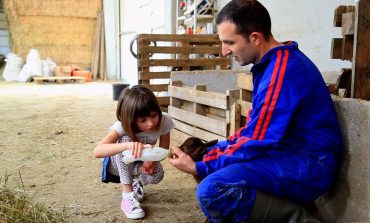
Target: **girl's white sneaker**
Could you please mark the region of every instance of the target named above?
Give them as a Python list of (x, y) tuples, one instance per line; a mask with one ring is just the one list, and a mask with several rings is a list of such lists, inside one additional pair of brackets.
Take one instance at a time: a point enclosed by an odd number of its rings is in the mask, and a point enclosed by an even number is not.
[(132, 219), (140, 219), (145, 217), (145, 213), (143, 209), (141, 208), (140, 204), (136, 199), (133, 194), (133, 192), (128, 192), (130, 193), (122, 193), (122, 197), (121, 208), (127, 218)]

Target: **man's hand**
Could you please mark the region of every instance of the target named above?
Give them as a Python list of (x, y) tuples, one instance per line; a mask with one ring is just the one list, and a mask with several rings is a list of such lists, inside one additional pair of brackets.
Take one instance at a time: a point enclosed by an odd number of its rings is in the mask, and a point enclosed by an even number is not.
[(177, 157), (178, 158), (169, 157), (168, 159), (169, 163), (178, 169), (186, 173), (194, 175), (198, 175), (195, 163), (190, 156), (185, 153), (177, 147), (172, 147), (172, 151)]

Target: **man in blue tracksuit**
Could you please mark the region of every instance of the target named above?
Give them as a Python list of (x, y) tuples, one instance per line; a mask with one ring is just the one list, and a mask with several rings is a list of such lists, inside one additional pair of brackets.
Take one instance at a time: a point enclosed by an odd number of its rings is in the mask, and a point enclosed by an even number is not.
[(196, 193), (201, 207), (207, 218), (212, 222), (320, 222), (307, 213), (300, 205), (314, 200), (329, 190), (334, 180), (342, 149), (342, 139), (334, 107), (327, 88), (318, 69), (298, 48), (298, 43), (290, 41), (282, 43), (275, 40), (271, 33), (271, 23), (269, 13), (257, 0), (231, 0), (219, 13), (216, 21), (224, 55), (232, 55), (241, 65), (254, 64), (251, 70), (253, 77), (253, 87), (252, 109), (249, 113), (247, 124), (236, 132), (225, 141), (221, 141), (209, 148), (202, 161), (196, 163), (187, 155), (177, 148), (173, 148), (178, 157), (177, 159), (169, 158), (169, 162), (180, 170), (203, 178), (198, 187)]

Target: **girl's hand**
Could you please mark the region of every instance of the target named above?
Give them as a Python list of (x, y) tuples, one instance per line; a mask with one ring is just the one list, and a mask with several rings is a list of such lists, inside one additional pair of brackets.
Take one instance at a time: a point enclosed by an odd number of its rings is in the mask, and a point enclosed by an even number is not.
[(134, 158), (138, 158), (141, 157), (142, 151), (145, 148), (150, 148), (153, 146), (149, 144), (144, 144), (140, 142), (131, 142), (130, 148), (132, 151), (132, 156), (133, 154)]
[(144, 174), (152, 175), (154, 172), (154, 162), (152, 161), (145, 161), (141, 167), (141, 172)]

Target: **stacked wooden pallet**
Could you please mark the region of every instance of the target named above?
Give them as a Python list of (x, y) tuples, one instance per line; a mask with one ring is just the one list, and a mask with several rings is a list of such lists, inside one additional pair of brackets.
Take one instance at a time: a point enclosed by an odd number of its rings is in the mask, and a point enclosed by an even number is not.
[(218, 69), (227, 70), (231, 62), (230, 58), (222, 57), (222, 47), (218, 35), (209, 34), (211, 35), (182, 35), (160, 34), (142, 34), (138, 36), (137, 53), (139, 76), (139, 83), (149, 88), (154, 92), (156, 92), (159, 102), (163, 107), (167, 107), (170, 102), (168, 92), (168, 87), (170, 80), (171, 71), (186, 70), (216, 70)]
[(77, 76), (51, 76), (47, 77), (33, 77), (32, 80), (39, 84), (52, 83), (62, 84), (67, 83), (84, 83), (86, 82), (86, 78), (85, 77)]
[(245, 124), (245, 118), (251, 106), (250, 102), (242, 100), (249, 98), (252, 88), (251, 83), (251, 75), (241, 74), (234, 71), (214, 71), (200, 71), (178, 72), (173, 72), (171, 76), (171, 83), (169, 90), (171, 97), (170, 105), (168, 111), (175, 121), (176, 129), (171, 132), (171, 143), (175, 145), (180, 143), (190, 136), (196, 136), (207, 141), (215, 139), (225, 139), (232, 134), (243, 125)]
[(370, 2), (366, 0), (360, 0), (356, 2), (356, 6), (338, 6), (335, 11), (334, 18), (334, 27), (341, 27), (343, 38), (334, 38), (332, 41), (332, 46), (331, 59), (338, 59), (352, 61), (352, 66), (350, 69), (346, 68), (342, 69), (340, 77), (335, 85), (330, 87), (331, 93), (347, 97), (358, 98), (366, 100), (370, 100), (370, 77), (369, 73), (370, 67), (370, 44), (369, 40), (370, 32), (370, 28), (369, 24), (370, 18)]

